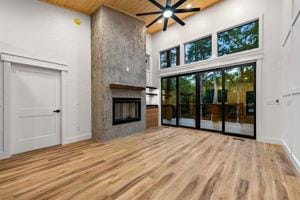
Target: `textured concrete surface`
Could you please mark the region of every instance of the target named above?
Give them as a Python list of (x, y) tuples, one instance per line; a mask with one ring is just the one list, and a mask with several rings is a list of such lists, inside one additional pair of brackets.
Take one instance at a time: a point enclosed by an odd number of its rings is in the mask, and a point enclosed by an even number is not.
[[(144, 27), (145, 25), (142, 21), (106, 7), (101, 7), (92, 17), (92, 126), (93, 138), (101, 140), (110, 140), (116, 138), (133, 134), (145, 130), (146, 124), (146, 102), (145, 91), (141, 91), (110, 89), (109, 84), (116, 83), (146, 87), (146, 66), (145, 62), (146, 56), (146, 39)], [(120, 97), (141, 98), (142, 108), (141, 115), (142, 121), (112, 126), (112, 97)]]

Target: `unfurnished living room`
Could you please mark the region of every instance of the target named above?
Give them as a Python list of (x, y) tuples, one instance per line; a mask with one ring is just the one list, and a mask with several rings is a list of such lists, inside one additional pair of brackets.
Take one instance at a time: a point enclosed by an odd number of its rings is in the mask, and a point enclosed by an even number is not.
[(300, 200), (300, 0), (0, 0), (0, 200), (30, 199), (139, 200), (207, 200), (211, 199), (266, 200)]

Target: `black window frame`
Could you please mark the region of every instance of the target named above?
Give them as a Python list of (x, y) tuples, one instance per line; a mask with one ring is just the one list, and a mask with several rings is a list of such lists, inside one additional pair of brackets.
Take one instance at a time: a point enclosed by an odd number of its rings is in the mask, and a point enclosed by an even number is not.
[[(205, 36), (191, 41), (184, 43), (184, 62), (185, 64), (189, 64), (202, 61), (210, 59), (212, 56), (213, 44), (213, 40), (212, 42), (213, 37), (211, 33), (210, 35)], [(211, 43), (210, 50), (210, 56), (206, 59), (202, 59), (191, 62), (187, 62), (186, 57), (187, 56), (186, 53), (186, 45), (196, 42), (207, 39), (210, 38), (210, 45)]]
[[(179, 75), (173, 75), (161, 77), (161, 87), (163, 79), (174, 78), (176, 79), (176, 106), (175, 110), (176, 118), (176, 124), (167, 124), (163, 122), (162, 112), (161, 115), (161, 125), (165, 126), (176, 127), (180, 127), (193, 129), (207, 131), (220, 133), (224, 135), (227, 135), (236, 137), (252, 139), (256, 140), (257, 138), (257, 82), (256, 78), (257, 74), (257, 62), (249, 62), (242, 64), (234, 64), (224, 67), (217, 67), (214, 69), (202, 70), (198, 70), (194, 72), (178, 74)], [(234, 68), (242, 67), (250, 65), (254, 67), (254, 91), (253, 89), (254, 95), (253, 111), (254, 119), (254, 134), (253, 136), (231, 133), (225, 131), (225, 107), (226, 99), (222, 98), (222, 131), (207, 129), (201, 128), (200, 115), (200, 102), (201, 94), (200, 90), (201, 74), (207, 72), (220, 70), (222, 74), (222, 94), (223, 98), (226, 94), (225, 81), (225, 71), (229, 69)], [(197, 109), (196, 116), (196, 127), (189, 127), (180, 125), (179, 122), (179, 79), (180, 76), (190, 75), (195, 73), (196, 77), (196, 111)], [(163, 98), (161, 94), (160, 102), (163, 107)]]
[[(178, 66), (180, 65), (180, 45), (173, 47), (166, 50), (160, 51), (160, 55), (159, 59), (160, 63), (160, 69), (164, 69), (168, 68), (175, 67), (175, 66), (172, 66), (171, 55), (171, 51), (175, 49), (176, 49), (176, 66)], [(162, 67), (162, 64), (161, 57), (163, 53), (167, 53), (167, 59), (166, 57), (167, 62), (167, 66), (166, 67)]]

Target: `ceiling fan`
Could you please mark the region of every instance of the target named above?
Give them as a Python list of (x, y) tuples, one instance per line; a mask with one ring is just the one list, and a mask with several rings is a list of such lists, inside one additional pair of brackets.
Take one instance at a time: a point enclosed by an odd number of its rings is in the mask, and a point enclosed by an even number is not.
[(163, 31), (166, 31), (167, 29), (169, 18), (171, 18), (181, 25), (184, 26), (185, 24), (180, 18), (175, 15), (178, 13), (197, 12), (201, 10), (200, 8), (194, 8), (178, 9), (179, 5), (180, 6), (188, 0), (180, 0), (176, 3), (173, 5), (171, 5), (171, 0), (166, 0), (166, 5), (164, 6), (159, 3), (155, 0), (147, 0), (150, 2), (161, 10), (162, 11), (157, 11), (145, 13), (141, 13), (137, 14), (137, 16), (141, 16), (154, 15), (160, 14), (156, 19), (146, 26), (148, 28), (158, 21), (162, 18), (164, 18), (164, 22)]

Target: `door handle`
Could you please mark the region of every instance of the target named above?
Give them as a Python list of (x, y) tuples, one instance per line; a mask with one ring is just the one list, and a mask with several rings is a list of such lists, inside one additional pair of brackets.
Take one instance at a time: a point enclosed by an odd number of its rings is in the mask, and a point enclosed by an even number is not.
[(55, 110), (52, 112), (56, 113), (60, 113), (60, 110)]

